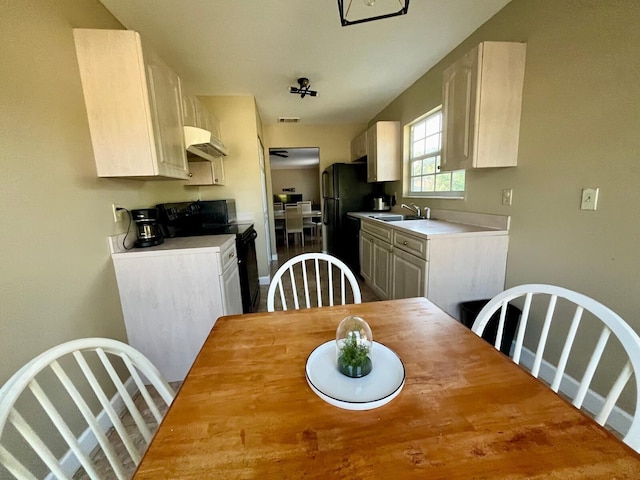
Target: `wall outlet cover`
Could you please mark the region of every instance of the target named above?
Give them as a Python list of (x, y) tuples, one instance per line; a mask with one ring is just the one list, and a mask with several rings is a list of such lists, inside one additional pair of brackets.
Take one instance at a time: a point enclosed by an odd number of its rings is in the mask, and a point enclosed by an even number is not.
[(505, 205), (512, 205), (512, 199), (513, 193), (512, 189), (503, 189), (502, 192), (502, 204)]
[(581, 210), (597, 210), (597, 202), (598, 198), (599, 188), (585, 188), (582, 190), (581, 203)]

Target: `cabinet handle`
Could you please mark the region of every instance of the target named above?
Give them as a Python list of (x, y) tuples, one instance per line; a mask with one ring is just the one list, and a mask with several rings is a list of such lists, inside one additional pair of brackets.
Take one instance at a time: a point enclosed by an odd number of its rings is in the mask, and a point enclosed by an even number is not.
[(230, 252), (228, 256), (228, 258), (232, 258), (236, 255), (235, 254), (234, 252)]
[(190, 171), (188, 175), (189, 177), (193, 177), (193, 175)]
[(407, 241), (403, 241), (403, 245), (405, 245), (405, 246), (409, 243)]

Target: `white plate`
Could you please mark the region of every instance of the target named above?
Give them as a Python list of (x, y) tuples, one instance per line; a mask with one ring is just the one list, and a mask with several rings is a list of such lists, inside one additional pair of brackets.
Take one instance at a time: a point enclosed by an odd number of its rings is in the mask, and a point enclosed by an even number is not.
[(348, 377), (339, 372), (336, 365), (336, 358), (335, 341), (329, 341), (315, 348), (309, 356), (306, 363), (306, 375), (307, 381), (312, 390), (321, 398), (330, 404), (347, 410), (367, 410), (377, 408), (389, 402), (398, 395), (404, 386), (405, 374), (404, 366), (397, 354), (382, 344), (375, 342), (372, 349), (372, 371), (366, 376), (359, 378)]

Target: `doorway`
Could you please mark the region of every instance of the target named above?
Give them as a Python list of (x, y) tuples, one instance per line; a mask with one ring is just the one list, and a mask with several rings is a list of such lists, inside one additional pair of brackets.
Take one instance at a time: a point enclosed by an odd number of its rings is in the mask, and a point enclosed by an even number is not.
[[(273, 197), (272, 201), (276, 204), (296, 203), (300, 201), (310, 201), (312, 210), (317, 212), (321, 210), (320, 163), (320, 153), (318, 147), (299, 147), (293, 148), (285, 147), (269, 148), (271, 182)], [(283, 218), (274, 218), (276, 236), (272, 251), (276, 251), (277, 244), (284, 243), (285, 228)], [(316, 223), (315, 232), (321, 230), (320, 216), (313, 219)], [(321, 241), (321, 235), (316, 235), (309, 241)], [(317, 247), (309, 245), (313, 248)]]

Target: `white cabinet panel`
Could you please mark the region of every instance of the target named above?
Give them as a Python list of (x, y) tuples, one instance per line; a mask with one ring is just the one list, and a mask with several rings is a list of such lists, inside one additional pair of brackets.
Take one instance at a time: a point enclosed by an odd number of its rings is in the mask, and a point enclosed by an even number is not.
[(396, 181), (401, 179), (401, 167), (402, 143), (400, 122), (394, 121), (383, 121), (377, 122), (368, 129), (366, 134), (367, 150), (367, 182)]
[(477, 168), (515, 166), (517, 162), (526, 45), (522, 43), (502, 42), (482, 42), (452, 65), (443, 73), (443, 154), (441, 164), (442, 171)]
[(74, 29), (74, 36), (97, 172), (99, 177), (166, 178), (187, 179), (188, 175), (186, 155), (182, 126), (182, 100), (180, 79), (153, 51), (143, 46), (138, 32), (123, 30)]
[(426, 260), (416, 257), (397, 248), (394, 248), (391, 260), (391, 278), (393, 279), (391, 285), (391, 298), (395, 299), (428, 296), (425, 286), (428, 273), (427, 267), (428, 263)]
[[(221, 247), (222, 252), (215, 252), (210, 249), (191, 249), (188, 254), (183, 250), (169, 250), (157, 255), (143, 252), (139, 255), (135, 252), (114, 255), (113, 259), (129, 343), (148, 357), (169, 381), (182, 381), (219, 316), (242, 313), (242, 306), (238, 268), (236, 259), (235, 240), (232, 238)], [(224, 257), (232, 254), (232, 261), (224, 263)], [(222, 273), (222, 265), (227, 265)]]

